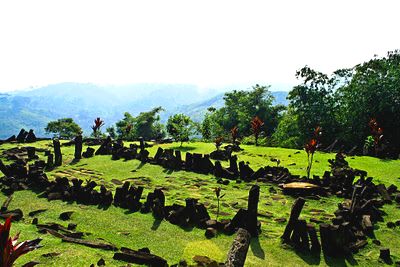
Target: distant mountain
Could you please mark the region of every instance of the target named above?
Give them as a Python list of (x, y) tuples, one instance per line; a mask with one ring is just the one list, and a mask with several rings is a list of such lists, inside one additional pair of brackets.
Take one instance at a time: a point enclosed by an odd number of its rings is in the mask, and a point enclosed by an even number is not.
[[(160, 114), (161, 122), (166, 122), (169, 116), (176, 113), (184, 113), (190, 116), (196, 121), (201, 121), (208, 107), (212, 106), (216, 108), (222, 107), (224, 103), (223, 99), (224, 93), (228, 89), (203, 91), (193, 85), (177, 84), (140, 84), (121, 86), (101, 86), (92, 84), (72, 83), (61, 83), (30, 90), (5, 93), (0, 93), (0, 140), (17, 133), (21, 128), (34, 129), (38, 136), (45, 136), (44, 128), (49, 121), (64, 117), (72, 117), (84, 130), (85, 134), (89, 134), (94, 118), (101, 117), (106, 123), (105, 127), (112, 125), (123, 117), (123, 112), (129, 112), (134, 115), (161, 105), (166, 110)], [(278, 104), (287, 104), (286, 100), (287, 92), (272, 92)]]

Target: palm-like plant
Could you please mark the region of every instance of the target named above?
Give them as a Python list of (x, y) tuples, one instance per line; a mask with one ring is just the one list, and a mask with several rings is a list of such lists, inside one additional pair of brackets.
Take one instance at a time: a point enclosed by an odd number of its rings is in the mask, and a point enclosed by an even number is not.
[(258, 145), (258, 139), (259, 135), (261, 132), (263, 125), (264, 127), (264, 122), (257, 116), (256, 116), (252, 119), (251, 124), (252, 130), (255, 137), (255, 143), (257, 147)]
[(21, 256), (31, 251), (40, 247), (39, 244), (41, 241), (41, 239), (30, 240), (21, 242), (22, 243), (17, 243), (19, 237), (19, 233), (11, 239), (10, 235), (11, 221), (10, 217), (5, 221), (4, 225), (0, 224), (0, 251), (1, 255), (0, 262), (0, 267), (9, 267), (13, 266), (14, 262)]
[(236, 144), (236, 140), (237, 140), (239, 134), (238, 127), (236, 126), (232, 128), (231, 131), (232, 142), (234, 146)]
[(313, 163), (314, 153), (316, 152), (320, 137), (322, 133), (322, 128), (318, 126), (318, 127), (315, 128), (313, 138), (308, 141), (304, 147), (307, 154), (308, 159), (307, 172), (307, 179), (311, 178), (310, 177), (310, 174)]
[(94, 121), (94, 125), (91, 127), (93, 131), (93, 135), (96, 137), (97, 137), (99, 132), (100, 132), (100, 128), (104, 125), (104, 121), (99, 117), (97, 117)]
[(376, 119), (374, 118), (372, 118), (369, 122), (369, 126), (371, 130), (371, 132), (374, 142), (374, 148), (376, 156), (378, 154), (379, 146), (383, 137), (383, 130), (379, 125)]
[(223, 142), (223, 137), (217, 137), (215, 140), (215, 145), (217, 150), (219, 150)]
[(218, 220), (220, 209), (220, 201), (225, 195), (226, 194), (221, 195), (221, 189), (222, 188), (218, 187), (214, 189), (215, 195), (216, 193), (217, 201), (217, 213), (216, 220)]

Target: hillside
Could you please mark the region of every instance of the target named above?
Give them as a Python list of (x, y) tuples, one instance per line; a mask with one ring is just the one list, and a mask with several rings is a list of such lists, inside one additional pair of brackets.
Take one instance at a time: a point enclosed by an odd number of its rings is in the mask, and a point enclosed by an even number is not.
[[(223, 106), (223, 96), (226, 89), (213, 89), (205, 92), (193, 85), (177, 84), (140, 84), (121, 86), (102, 86), (91, 84), (69, 83), (62, 83), (25, 91), (18, 91), (0, 95), (0, 139), (6, 138), (18, 132), (20, 128), (35, 129), (38, 136), (45, 136), (44, 128), (48, 121), (63, 117), (72, 117), (84, 130), (87, 135), (94, 118), (101, 117), (106, 123), (106, 128), (122, 118), (123, 113), (127, 111), (134, 115), (160, 105), (166, 110), (160, 114), (163, 123), (171, 115), (177, 113), (186, 113), (196, 121), (200, 121), (208, 107), (213, 106), (217, 108)], [(273, 92), (277, 104), (286, 104), (286, 98), (287, 92)]]

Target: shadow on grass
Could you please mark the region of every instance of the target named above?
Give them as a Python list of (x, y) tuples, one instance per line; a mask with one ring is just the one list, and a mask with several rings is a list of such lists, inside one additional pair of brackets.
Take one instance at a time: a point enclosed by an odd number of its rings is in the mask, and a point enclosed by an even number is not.
[(165, 173), (169, 175), (173, 173), (173, 170), (171, 169), (165, 169), (164, 168), (163, 173)]
[(136, 169), (137, 170), (142, 168), (146, 163), (143, 162), (142, 161)]
[(324, 255), (324, 257), (326, 265), (330, 266), (331, 267), (337, 267), (353, 266), (358, 265), (358, 262), (354, 259), (353, 255), (349, 255), (344, 257), (332, 257)]
[[(295, 250), (296, 254), (305, 262), (309, 265), (320, 265), (321, 259), (320, 254), (316, 255), (317, 254), (313, 254), (307, 251), (307, 252), (299, 250)], [(326, 262), (328, 266), (332, 266), (330, 265)], [(336, 265), (339, 266), (343, 266), (341, 265)]]
[(265, 253), (260, 244), (258, 236), (257, 238), (252, 238), (250, 244), (251, 249), (254, 255), (255, 256), (263, 260), (265, 259)]
[(99, 204), (97, 208), (102, 210), (105, 211), (109, 209), (111, 205), (103, 205)]
[(193, 146), (173, 146), (175, 147), (172, 147), (169, 149), (178, 150), (182, 152), (185, 152), (194, 150), (197, 148)]
[(75, 158), (68, 164), (71, 165), (75, 165), (80, 162), (80, 159), (75, 159)]
[(156, 231), (159, 227), (162, 221), (161, 219), (155, 219), (151, 228), (151, 230)]

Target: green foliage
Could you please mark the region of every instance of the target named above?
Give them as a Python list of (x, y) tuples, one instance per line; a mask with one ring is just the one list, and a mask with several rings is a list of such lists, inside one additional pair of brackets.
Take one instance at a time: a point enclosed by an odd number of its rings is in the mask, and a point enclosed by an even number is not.
[(400, 151), (400, 121), (399, 117), (400, 111), (400, 51), (388, 52), (386, 57), (380, 58), (376, 57), (367, 62), (357, 65), (350, 69), (339, 69), (330, 76), (316, 71), (306, 66), (298, 71), (296, 76), (302, 80), (301, 84), (294, 87), (289, 94), (290, 106), (297, 118), (299, 130), (297, 137), (302, 144), (310, 138), (307, 134), (318, 125), (322, 127), (324, 133), (321, 139), (322, 146), (327, 146), (337, 138), (345, 145), (349, 147), (358, 146), (363, 147), (365, 139), (370, 133), (368, 123), (373, 117), (377, 120), (385, 133), (382, 142), (386, 144), (389, 155), (398, 155)]
[(195, 130), (194, 124), (193, 123), (189, 116), (187, 116), (183, 114), (176, 114), (170, 117), (169, 118), (167, 124), (167, 130), (168, 134), (172, 136), (175, 140), (181, 142), (181, 147), (183, 143), (185, 141), (189, 141), (190, 136), (194, 134)]
[(112, 139), (116, 139), (117, 135), (116, 130), (114, 126), (109, 126), (111, 127), (106, 128), (106, 131), (108, 134)]
[(308, 133), (312, 133), (317, 125), (321, 126), (325, 130), (321, 143), (326, 146), (334, 141), (339, 128), (335, 112), (337, 103), (334, 94), (335, 89), (338, 84), (338, 79), (336, 75), (329, 77), (306, 66), (305, 67), (296, 72), (296, 78), (304, 80), (301, 84), (294, 87), (292, 91), (289, 93), (288, 97), (292, 111), (297, 117), (298, 131), (297, 138), (301, 144), (305, 144), (310, 137)]
[(375, 144), (373, 136), (369, 135), (371, 136), (367, 136), (366, 140), (365, 138), (364, 147), (363, 145), (364, 149), (368, 150), (373, 148), (374, 146), (374, 142)]
[(78, 125), (74, 122), (72, 118), (62, 118), (55, 121), (53, 121), (49, 122), (45, 128), (46, 133), (52, 133), (56, 136), (60, 138), (65, 139), (72, 138), (82, 132), (82, 130), (79, 125)]
[[(242, 144), (247, 145), (256, 145), (256, 140), (254, 135), (249, 135), (251, 136), (244, 137), (241, 142)], [(270, 146), (271, 144), (270, 139), (268, 137), (264, 136), (259, 136), (258, 139), (258, 146)]]
[(119, 138), (126, 140), (135, 140), (136, 135), (135, 134), (133, 127), (133, 126), (135, 123), (135, 119), (130, 113), (126, 112), (124, 114), (124, 118), (116, 123), (116, 131), (118, 135)]
[(296, 148), (301, 147), (302, 144), (300, 138), (300, 134), (298, 123), (298, 116), (290, 109), (286, 112), (285, 112), (280, 121), (276, 130), (272, 135), (272, 145), (280, 147), (289, 148)]
[(203, 122), (200, 125), (200, 131), (198, 131), (202, 134), (203, 140), (210, 141), (218, 137), (223, 135), (224, 131), (224, 130), (220, 124), (215, 120), (215, 115), (214, 117), (213, 112), (215, 112), (215, 109), (209, 109), (209, 111), (205, 114)]
[(136, 140), (140, 137), (142, 137), (146, 140), (156, 139), (157, 140), (161, 139), (165, 137), (165, 130), (163, 125), (158, 121), (160, 120), (159, 113), (163, 111), (162, 107), (157, 107), (147, 112), (141, 112), (137, 117), (133, 117), (130, 113), (126, 112), (124, 114), (124, 118), (116, 123), (116, 131), (119, 138), (126, 140)]
[(399, 116), (400, 112), (400, 51), (396, 50), (388, 53), (386, 57), (378, 58), (374, 58), (367, 62), (355, 66), (350, 72), (351, 80), (338, 90), (338, 96), (340, 100), (340, 122), (345, 130), (343, 134), (348, 141), (362, 146), (366, 136), (370, 135), (370, 130), (368, 124), (371, 118), (375, 118), (384, 131), (384, 141), (390, 144), (390, 148), (396, 154), (400, 153), (400, 120)]
[(224, 97), (224, 106), (221, 108), (206, 114), (203, 123), (205, 131), (206, 137), (210, 137), (210, 139), (220, 136), (228, 136), (232, 128), (237, 127), (239, 135), (244, 136), (252, 134), (250, 121), (257, 115), (265, 124), (264, 130), (268, 133), (272, 133), (274, 131), (278, 124), (281, 113), (285, 108), (281, 105), (272, 106), (274, 98), (269, 90), (269, 86), (261, 86), (257, 84), (248, 91), (239, 91), (235, 90), (231, 92), (226, 93)]
[(135, 119), (134, 130), (135, 128), (135, 133), (138, 137), (142, 137), (146, 140), (156, 139), (160, 139), (164, 137), (165, 133), (162, 126), (159, 122), (160, 119), (159, 114), (164, 109), (161, 107), (157, 107), (148, 112), (141, 112)]

